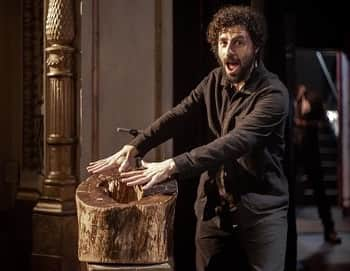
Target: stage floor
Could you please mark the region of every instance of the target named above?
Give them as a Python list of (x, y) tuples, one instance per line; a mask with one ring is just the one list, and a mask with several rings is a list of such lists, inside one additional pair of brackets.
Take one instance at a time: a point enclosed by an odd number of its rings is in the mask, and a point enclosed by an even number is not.
[(342, 243), (338, 245), (330, 245), (324, 242), (323, 237), (323, 228), (318, 215), (316, 207), (312, 206), (305, 207), (298, 207), (296, 212), (297, 216), (298, 246), (298, 271), (350, 271), (350, 217), (344, 218), (339, 208), (335, 207), (332, 208), (332, 212), (335, 223), (335, 226), (338, 233), (342, 240)]

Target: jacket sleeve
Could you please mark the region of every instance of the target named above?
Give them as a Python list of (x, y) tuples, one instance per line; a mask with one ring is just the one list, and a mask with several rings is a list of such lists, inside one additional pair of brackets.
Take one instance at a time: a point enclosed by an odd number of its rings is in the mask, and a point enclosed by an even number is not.
[(176, 106), (164, 114), (156, 120), (149, 126), (139, 135), (128, 144), (135, 146), (140, 156), (144, 156), (148, 151), (174, 136), (174, 135), (180, 131), (181, 124), (186, 121), (190, 119), (190, 117), (200, 113), (204, 105), (204, 91), (209, 77), (205, 77), (202, 81), (194, 90)]
[(266, 144), (268, 140), (277, 140), (283, 141), (283, 134), (279, 135), (276, 129), (281, 129), (281, 125), (284, 126), (284, 121), (288, 115), (289, 101), (287, 90), (275, 90), (271, 89), (261, 94), (257, 100), (253, 111), (252, 112), (236, 121), (235, 128), (225, 135), (216, 139), (208, 144), (195, 148), (189, 152), (184, 153), (173, 158), (174, 159), (179, 176), (195, 175), (209, 169), (218, 167), (228, 160), (232, 160), (237, 159), (248, 153), (254, 148), (261, 144)]

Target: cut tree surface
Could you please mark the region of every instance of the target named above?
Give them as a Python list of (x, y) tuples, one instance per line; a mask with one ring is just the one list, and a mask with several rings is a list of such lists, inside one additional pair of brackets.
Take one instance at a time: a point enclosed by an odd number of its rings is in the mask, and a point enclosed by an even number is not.
[(176, 184), (174, 180), (156, 187), (144, 194), (140, 188), (134, 187), (128, 187), (118, 181), (116, 176), (92, 175), (78, 186), (76, 193), (77, 212), (79, 228), (78, 256), (80, 261), (99, 263), (146, 264), (167, 262), (172, 252), (172, 238), (174, 214), (176, 199)]

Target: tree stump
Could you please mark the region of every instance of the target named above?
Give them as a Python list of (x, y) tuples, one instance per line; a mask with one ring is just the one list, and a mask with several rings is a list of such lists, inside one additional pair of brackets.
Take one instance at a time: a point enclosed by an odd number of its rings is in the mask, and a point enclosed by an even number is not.
[(154, 188), (153, 192), (149, 191), (143, 195), (141, 190), (126, 186), (118, 181), (116, 175), (109, 176), (97, 175), (92, 175), (78, 186), (76, 193), (77, 213), (79, 230), (78, 255), (80, 261), (95, 263), (142, 264), (151, 264), (167, 262), (172, 252), (172, 244), (173, 224), (177, 190), (175, 180)]

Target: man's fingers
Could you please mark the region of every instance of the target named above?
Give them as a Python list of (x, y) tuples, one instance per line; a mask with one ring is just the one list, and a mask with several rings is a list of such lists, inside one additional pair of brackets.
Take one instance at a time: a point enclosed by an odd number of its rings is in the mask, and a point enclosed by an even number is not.
[(153, 174), (144, 170), (135, 170), (137, 171), (132, 171), (121, 173), (121, 182), (125, 183), (129, 186), (137, 185), (146, 183), (150, 181), (153, 175)]
[(93, 171), (102, 166), (100, 165), (93, 165), (95, 166), (87, 167), (88, 172), (89, 171)]
[(120, 177), (123, 179), (124, 178), (126, 178), (137, 175), (143, 175), (145, 171), (143, 170), (134, 170), (132, 171), (128, 171), (120, 173)]
[(154, 179), (152, 177), (152, 180), (147, 183), (143, 186), (142, 187), (143, 190), (146, 190), (152, 187), (155, 183)]
[(131, 186), (140, 185), (146, 183), (149, 178), (150, 177), (145, 177), (143, 178), (139, 178), (133, 181), (130, 181), (126, 183), (127, 186)]
[(109, 162), (105, 159), (103, 159), (96, 161), (92, 162), (91, 161), (87, 167), (87, 169), (93, 169), (91, 170), (95, 169), (95, 168), (107, 163)]
[(143, 180), (149, 178), (148, 176), (141, 174), (132, 174), (134, 175), (130, 175), (127, 177), (125, 176), (121, 178), (121, 182), (124, 183), (128, 183), (141, 179)]
[(104, 164), (99, 164), (101, 165), (97, 165), (89, 170), (93, 171), (91, 172), (95, 172), (94, 173), (105, 169), (108, 165)]
[(92, 164), (89, 164), (89, 166), (87, 166), (87, 169), (93, 169), (99, 166), (101, 164), (96, 162)]
[(94, 165), (102, 162), (106, 160), (105, 159), (101, 159), (99, 160), (90, 162), (89, 165), (89, 166), (93, 166)]
[(167, 173), (166, 168), (163, 164), (159, 163), (149, 163), (142, 161), (142, 165), (144, 169), (135, 170), (123, 172), (120, 173), (121, 181), (121, 182), (125, 183), (129, 186), (138, 185), (144, 185), (142, 188), (146, 190), (150, 188), (154, 185), (163, 181), (167, 178), (168, 174)]
[(164, 176), (157, 174), (153, 176), (150, 181), (145, 184), (142, 188), (144, 190), (146, 190), (150, 188), (156, 184), (161, 182), (166, 179), (164, 177)]
[(91, 161), (87, 167), (89, 169), (93, 169), (109, 162), (108, 161), (107, 159), (100, 159), (100, 160), (92, 162)]
[(90, 168), (89, 167), (88, 171), (94, 173), (99, 173), (103, 171), (105, 171), (114, 167), (115, 165), (112, 163), (103, 163), (101, 164), (94, 166), (96, 167)]

